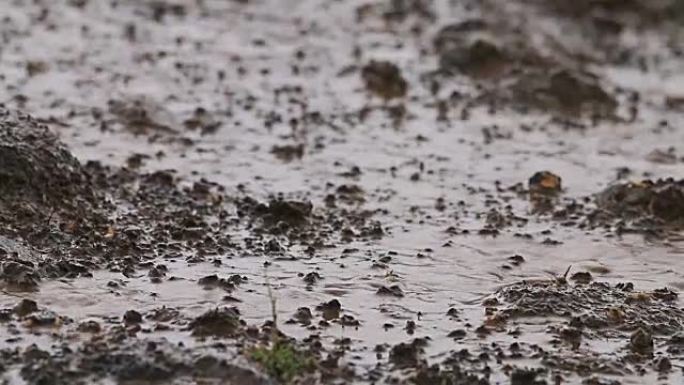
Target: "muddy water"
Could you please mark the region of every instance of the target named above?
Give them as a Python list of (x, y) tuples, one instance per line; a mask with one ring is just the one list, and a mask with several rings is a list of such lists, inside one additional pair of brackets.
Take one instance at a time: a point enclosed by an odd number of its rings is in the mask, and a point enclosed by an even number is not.
[[(683, 63), (672, 50), (681, 44), (680, 29), (625, 31), (616, 38), (618, 47), (635, 47), (650, 67), (647, 71), (633, 63), (613, 64), (602, 58), (605, 48), (592, 46), (576, 25), (521, 2), (409, 1), (405, 4), (426, 4), (435, 17), (424, 17), (417, 5), (397, 20), (383, 17), (392, 2), (306, 0), (298, 1), (30, 1), (6, 0), (0, 8), (2, 40), (0, 68), (3, 104), (31, 113), (47, 122), (81, 161), (96, 160), (122, 167), (133, 154), (144, 154), (143, 171), (174, 169), (186, 185), (202, 177), (226, 185), (228, 196), (248, 195), (263, 200), (276, 193), (309, 200), (321, 208), (327, 195), (343, 184), (357, 184), (365, 192), (358, 206), (374, 212), (386, 233), (381, 239), (338, 244), (309, 255), (295, 245), (276, 257), (243, 249), (214, 256), (222, 264), (190, 263), (179, 257), (159, 259), (176, 279), (153, 284), (144, 269), (131, 276), (96, 270), (91, 278), (44, 281), (36, 293), (10, 293), (0, 296), (0, 307), (11, 307), (24, 297), (78, 322), (93, 319), (115, 324), (129, 308), (145, 313), (164, 306), (177, 309), (187, 320), (226, 302), (224, 290), (205, 290), (197, 280), (214, 273), (223, 278), (237, 273), (249, 279), (231, 294), (246, 323), (259, 325), (272, 318), (268, 287), (272, 288), (283, 333), (301, 339), (318, 332), (329, 347), (342, 338), (352, 339), (345, 360), (355, 366), (357, 375), (351, 382), (372, 382), (371, 369), (390, 369), (385, 356), (378, 358), (374, 347), (428, 336), (427, 361), (439, 362), (461, 348), (477, 349), (496, 342), (506, 345), (514, 341), (548, 345), (547, 320), (521, 321), (522, 337), (496, 333), (483, 338), (473, 331), (484, 320), (483, 300), (500, 288), (521, 280), (558, 277), (566, 271), (592, 271), (597, 280), (613, 283), (629, 281), (641, 290), (684, 288), (684, 247), (676, 235), (655, 240), (638, 234), (619, 236), (607, 229), (583, 230), (535, 213), (531, 201), (503, 189), (528, 180), (536, 171), (549, 170), (562, 177), (561, 203), (595, 194), (617, 180), (620, 168), (630, 168), (628, 179), (682, 177), (682, 114), (664, 106), (666, 97), (681, 97)], [(426, 79), (439, 66), (431, 41), (440, 28), (474, 17), (520, 24), (543, 50), (551, 41), (576, 54), (591, 57), (589, 67), (618, 96), (617, 117), (594, 122), (583, 116), (563, 117), (585, 126), (581, 128), (558, 123), (550, 113), (472, 106), (465, 121), (463, 105), (453, 105), (440, 120), (436, 104), (454, 94), (473, 95), (479, 92), (474, 80), (461, 75), (441, 80), (441, 89), (434, 96)], [(372, 59), (395, 63), (410, 86), (404, 99), (387, 101), (368, 95), (359, 68)], [(332, 299), (339, 299), (344, 313), (361, 322), (359, 326), (330, 325), (312, 330), (287, 322), (299, 307), (313, 308)], [(654, 372), (602, 376), (626, 383), (682, 383), (682, 356), (672, 362), (674, 369), (663, 377)], [(478, 234), (492, 208), (520, 218), (494, 236)], [(618, 339), (588, 341), (583, 349), (609, 359), (619, 357), (624, 344)], [(492, 361), (491, 383), (509, 383), (504, 365), (536, 366), (534, 359)], [(153, 123), (137, 126), (117, 112), (116, 105), (141, 106)], [(151, 334), (190, 346), (204, 345), (179, 329)], [(303, 152), (287, 160), (275, 155), (273, 147), (303, 145)], [(48, 350), (52, 341), (45, 335), (9, 343), (11, 347), (36, 343)], [(188, 122), (200, 107), (212, 123), (191, 130)], [(398, 285), (404, 297), (377, 296), (379, 287)], [(638, 115), (631, 120), (628, 97), (633, 91), (639, 92)], [(402, 104), (406, 109), (404, 118), (394, 120), (387, 109)], [(300, 275), (316, 271), (323, 279), (309, 286)], [(445, 335), (457, 328), (466, 329), (466, 337), (456, 342)], [(238, 244), (250, 236), (248, 230), (229, 235)], [(566, 373), (567, 383), (580, 383), (585, 376)], [(522, 255), (525, 263), (512, 266), (508, 257)], [(452, 306), (461, 314), (454, 320), (446, 314)], [(410, 335), (405, 327), (410, 320), (417, 325)], [(364, 107), (371, 111), (363, 120), (357, 116)]]

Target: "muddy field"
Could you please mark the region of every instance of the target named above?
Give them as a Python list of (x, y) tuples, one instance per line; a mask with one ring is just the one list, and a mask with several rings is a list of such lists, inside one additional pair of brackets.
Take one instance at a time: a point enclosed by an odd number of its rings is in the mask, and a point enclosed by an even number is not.
[(480, 384), (684, 384), (684, 257), (684, 5), (678, 0), (21, 0), (0, 0), (0, 379), (0, 384)]

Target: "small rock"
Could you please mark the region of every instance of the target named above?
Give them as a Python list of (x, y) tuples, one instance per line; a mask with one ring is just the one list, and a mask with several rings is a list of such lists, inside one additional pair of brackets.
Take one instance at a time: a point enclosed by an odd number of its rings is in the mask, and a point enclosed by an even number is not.
[(548, 171), (541, 171), (536, 173), (529, 179), (528, 183), (530, 192), (534, 193), (551, 194), (555, 194), (560, 192), (562, 188), (561, 183), (561, 178), (558, 176)]

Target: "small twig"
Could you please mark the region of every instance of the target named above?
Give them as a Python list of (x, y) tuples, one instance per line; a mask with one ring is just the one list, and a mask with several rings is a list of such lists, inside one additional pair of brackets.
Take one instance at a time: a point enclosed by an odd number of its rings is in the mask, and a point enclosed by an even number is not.
[(49, 231), (49, 227), (53, 218), (53, 216), (56, 211), (57, 210), (53, 207), (51, 210), (46, 222), (46, 226), (48, 229)]
[(278, 341), (277, 312), (276, 300), (274, 295), (272, 289), (267, 271), (267, 268), (265, 268), (264, 273), (267, 289), (268, 296), (271, 304), (272, 321), (273, 323), (271, 331), (271, 339), (274, 345)]
[(572, 267), (572, 265), (569, 265), (564, 274), (563, 277), (564, 280), (568, 278), (567, 277)]

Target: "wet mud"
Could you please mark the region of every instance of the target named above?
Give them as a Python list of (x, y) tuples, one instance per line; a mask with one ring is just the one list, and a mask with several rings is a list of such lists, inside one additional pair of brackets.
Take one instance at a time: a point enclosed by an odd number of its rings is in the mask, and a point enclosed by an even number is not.
[(684, 237), (684, 195), (682, 141), (684, 9), (678, 1), (396, 0), (379, 1), (157, 0), (10, 0), (0, 6), (0, 358), (0, 384), (557, 384), (678, 384), (684, 381)]

